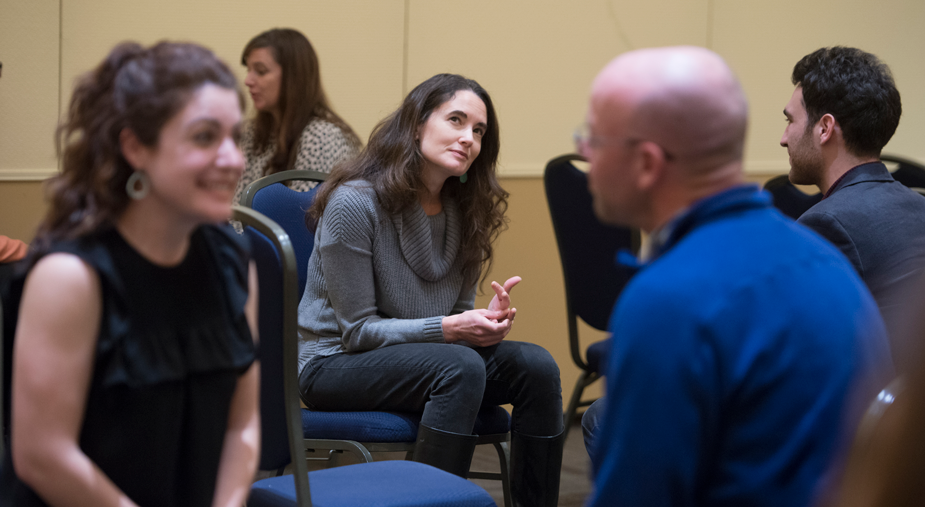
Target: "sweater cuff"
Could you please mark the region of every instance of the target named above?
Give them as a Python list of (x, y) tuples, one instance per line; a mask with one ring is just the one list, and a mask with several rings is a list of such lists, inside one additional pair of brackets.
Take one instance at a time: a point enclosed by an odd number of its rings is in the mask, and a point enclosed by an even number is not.
[(442, 324), (443, 316), (438, 316), (425, 319), (424, 326), (424, 336), (425, 342), (445, 342), (443, 334)]

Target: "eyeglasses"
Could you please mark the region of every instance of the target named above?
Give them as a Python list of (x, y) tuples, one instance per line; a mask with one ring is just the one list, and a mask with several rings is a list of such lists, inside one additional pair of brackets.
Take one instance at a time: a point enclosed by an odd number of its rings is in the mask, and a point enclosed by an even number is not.
[(585, 155), (588, 148), (592, 148), (596, 149), (607, 146), (614, 147), (623, 144), (635, 145), (644, 142), (650, 142), (660, 148), (663, 153), (665, 160), (672, 161), (675, 159), (674, 155), (657, 143), (638, 138), (626, 137), (619, 139), (592, 135), (587, 124), (584, 124), (575, 129), (573, 136), (577, 154)]

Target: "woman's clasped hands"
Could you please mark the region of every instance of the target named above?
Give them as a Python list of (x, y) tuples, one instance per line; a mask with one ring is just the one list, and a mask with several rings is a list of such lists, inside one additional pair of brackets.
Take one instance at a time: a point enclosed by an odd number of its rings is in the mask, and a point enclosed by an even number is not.
[(518, 275), (508, 279), (503, 286), (494, 281), (491, 285), (496, 294), (490, 302), (487, 309), (475, 309), (442, 318), (442, 324), (445, 342), (450, 343), (464, 341), (474, 346), (483, 347), (494, 345), (502, 341), (510, 331), (516, 312), (516, 308), (511, 307), (510, 290), (522, 280)]

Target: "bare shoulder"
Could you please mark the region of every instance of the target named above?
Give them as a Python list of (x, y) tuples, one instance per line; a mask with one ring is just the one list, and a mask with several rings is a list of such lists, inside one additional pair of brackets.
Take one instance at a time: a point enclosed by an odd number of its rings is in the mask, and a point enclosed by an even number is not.
[(62, 289), (90, 289), (98, 286), (98, 277), (94, 269), (76, 255), (68, 253), (52, 253), (39, 260), (29, 273), (27, 280), (27, 285), (43, 282), (53, 283), (58, 292)]
[(41, 258), (31, 270), (26, 280), (21, 310), (24, 314), (39, 311), (45, 313), (47, 319), (54, 320), (58, 318), (99, 311), (101, 295), (99, 277), (95, 270), (78, 256), (67, 253), (54, 253)]

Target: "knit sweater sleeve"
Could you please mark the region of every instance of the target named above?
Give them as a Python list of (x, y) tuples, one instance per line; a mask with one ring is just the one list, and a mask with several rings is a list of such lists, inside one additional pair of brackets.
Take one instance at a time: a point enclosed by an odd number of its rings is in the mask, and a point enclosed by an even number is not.
[(378, 210), (371, 193), (344, 186), (334, 194), (326, 207), (319, 231), (319, 244), (317, 248), (328, 297), (342, 335), (342, 343), (347, 352), (358, 352), (401, 343), (424, 342), (443, 343), (442, 315), (416, 319), (387, 318), (377, 306), (377, 289), (373, 258), (373, 245), (379, 226)]
[(458, 299), (451, 310), (450, 315), (453, 315), (474, 309), (474, 306), (476, 294), (476, 285), (468, 286), (469, 287), (464, 286), (461, 291)]

